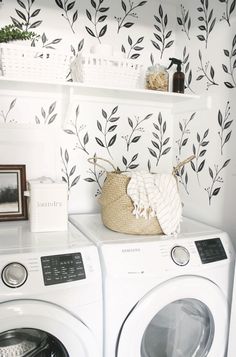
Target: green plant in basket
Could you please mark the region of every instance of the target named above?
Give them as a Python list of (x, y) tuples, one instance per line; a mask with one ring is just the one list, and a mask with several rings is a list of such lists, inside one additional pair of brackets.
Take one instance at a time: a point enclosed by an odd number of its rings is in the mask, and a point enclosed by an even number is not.
[(0, 31), (0, 43), (6, 43), (18, 40), (22, 41), (26, 40), (30, 40), (34, 41), (38, 39), (39, 35), (31, 31), (26, 31), (22, 30), (11, 24), (12, 25), (7, 25), (1, 28)]

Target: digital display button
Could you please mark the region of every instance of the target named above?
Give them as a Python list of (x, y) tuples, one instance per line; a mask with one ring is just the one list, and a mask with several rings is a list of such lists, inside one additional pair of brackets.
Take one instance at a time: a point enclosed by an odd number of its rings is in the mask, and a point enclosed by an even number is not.
[(41, 262), (44, 281), (44, 285), (50, 285), (64, 283), (79, 280), (87, 278), (86, 277), (84, 266), (81, 253), (74, 253), (70, 254), (67, 254), (48, 256), (41, 257)]
[(220, 238), (212, 238), (214, 239), (210, 239), (195, 241), (195, 244), (197, 248), (202, 263), (205, 264), (222, 260), (227, 259), (227, 256), (224, 248)]

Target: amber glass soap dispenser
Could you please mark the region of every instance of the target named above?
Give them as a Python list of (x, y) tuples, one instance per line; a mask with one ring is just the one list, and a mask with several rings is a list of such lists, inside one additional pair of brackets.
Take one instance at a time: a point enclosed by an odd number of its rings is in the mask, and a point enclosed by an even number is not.
[(184, 93), (185, 85), (185, 74), (181, 71), (181, 67), (182, 61), (178, 59), (174, 58), (169, 58), (169, 59), (171, 62), (168, 68), (168, 69), (174, 64), (178, 65), (177, 66), (177, 70), (173, 75), (173, 82), (172, 91), (178, 93)]

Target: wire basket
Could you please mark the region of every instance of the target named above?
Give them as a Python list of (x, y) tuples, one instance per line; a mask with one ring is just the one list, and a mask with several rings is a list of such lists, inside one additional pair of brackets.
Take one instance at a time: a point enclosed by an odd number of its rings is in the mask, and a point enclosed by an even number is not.
[(1, 44), (0, 49), (0, 64), (3, 76), (16, 79), (25, 79), (41, 81), (64, 81), (69, 74), (70, 68), (71, 56), (63, 52), (60, 52), (56, 50), (27, 46), (8, 44)]
[(142, 64), (137, 63), (132, 60), (126, 59), (121, 59), (101, 57), (93, 55), (83, 56), (79, 54), (71, 64), (71, 70), (72, 80), (85, 83), (91, 85), (96, 85), (113, 87), (134, 88), (138, 86), (138, 82), (141, 74)]

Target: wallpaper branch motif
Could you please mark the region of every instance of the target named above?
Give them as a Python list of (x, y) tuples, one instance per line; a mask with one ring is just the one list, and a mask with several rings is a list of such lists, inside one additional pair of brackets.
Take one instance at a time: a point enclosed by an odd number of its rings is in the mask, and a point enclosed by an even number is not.
[(5, 114), (3, 110), (0, 111), (0, 117), (4, 118), (3, 119), (3, 121), (5, 124), (11, 122), (11, 123), (16, 121), (13, 119), (9, 120), (8, 117), (10, 114), (10, 113), (13, 109), (16, 103), (17, 98), (13, 99), (15, 100), (12, 100), (6, 113)]
[(108, 16), (103, 14), (108, 11), (110, 7), (101, 7), (102, 4), (104, 0), (99, 0), (97, 4), (94, 0), (90, 0), (91, 4), (94, 10), (94, 16), (93, 18), (91, 12), (86, 9), (86, 15), (89, 20), (92, 24), (94, 28), (94, 30), (93, 30), (87, 26), (85, 26), (86, 29), (90, 36), (94, 37), (98, 39), (99, 43), (101, 43), (101, 42), (100, 38), (105, 35), (105, 34), (107, 30), (107, 25), (104, 25), (99, 31), (98, 28), (98, 24), (104, 22)]
[(194, 112), (187, 121), (185, 118), (182, 123), (180, 121), (179, 124), (179, 128), (181, 132), (180, 140), (179, 138), (176, 142), (178, 146), (178, 151), (180, 156), (182, 152), (182, 149), (187, 143), (189, 139), (190, 138), (185, 136), (189, 136), (190, 132), (190, 131), (188, 128), (188, 127), (190, 123), (194, 118), (196, 114), (196, 112)]
[[(224, 182), (222, 177), (220, 175), (221, 171), (229, 164), (230, 160), (231, 159), (229, 159), (224, 162), (224, 163), (220, 169), (218, 165), (214, 165), (214, 171), (216, 172), (213, 172), (213, 170), (210, 166), (209, 169), (209, 174), (212, 181), (211, 185), (209, 187), (205, 188), (206, 193), (207, 191), (209, 205), (211, 205), (212, 199), (213, 197), (218, 195), (221, 189), (223, 182)], [(215, 185), (218, 184), (218, 187), (215, 188)]]
[(166, 147), (170, 139), (168, 136), (165, 140), (165, 135), (167, 127), (166, 121), (163, 121), (161, 111), (158, 116), (158, 124), (154, 123), (153, 124), (153, 125), (157, 132), (152, 132), (153, 137), (154, 135), (155, 140), (152, 140), (151, 142), (155, 149), (149, 148), (148, 146), (148, 149), (150, 153), (156, 160), (156, 165), (157, 167), (161, 158), (161, 157), (165, 155), (170, 151), (171, 147)]
[(218, 112), (218, 123), (220, 127), (220, 132), (219, 130), (218, 134), (220, 138), (220, 143), (221, 155), (223, 155), (223, 150), (224, 146), (229, 140), (231, 136), (232, 132), (232, 129), (231, 131), (227, 131), (227, 129), (229, 129), (233, 121), (234, 120), (228, 120), (230, 116), (230, 109), (229, 102), (227, 102), (224, 114), (224, 118), (220, 110)]
[(200, 14), (204, 16), (199, 16), (198, 19), (201, 22), (203, 22), (203, 25), (200, 25), (198, 28), (206, 34), (202, 35), (198, 35), (197, 38), (201, 41), (205, 41), (205, 45), (206, 49), (208, 45), (208, 40), (209, 36), (212, 31), (214, 27), (216, 22), (216, 18), (213, 19), (213, 9), (210, 10), (210, 14), (209, 11), (209, 0), (200, 0), (202, 6), (198, 7), (197, 9)]
[(195, 162), (194, 164), (193, 159), (190, 163), (193, 170), (196, 173), (199, 186), (200, 186), (200, 184), (199, 173), (203, 170), (205, 163), (205, 159), (200, 162), (201, 158), (204, 156), (205, 156), (207, 150), (202, 148), (205, 147), (209, 144), (209, 141), (204, 140), (207, 138), (207, 137), (209, 133), (209, 129), (207, 129), (204, 133), (202, 137), (202, 139), (199, 133), (197, 133), (197, 145), (193, 144), (193, 153), (195, 156)]
[(143, 122), (149, 119), (153, 114), (152, 113), (147, 115), (142, 119), (140, 120), (141, 119), (137, 116), (135, 116), (135, 120), (132, 120), (129, 116), (128, 119), (128, 123), (131, 128), (131, 132), (130, 135), (127, 135), (121, 137), (126, 141), (127, 148), (127, 151), (129, 151), (130, 145), (139, 141), (141, 137), (141, 135), (134, 136), (137, 132), (142, 133), (144, 132), (144, 128), (139, 125), (143, 123)]
[(52, 124), (55, 120), (57, 116), (57, 113), (52, 114), (55, 110), (56, 106), (56, 101), (49, 106), (49, 108), (47, 112), (46, 111), (42, 106), (41, 109), (41, 118), (42, 116), (41, 120), (36, 114), (35, 119), (36, 124), (41, 124), (47, 125)]
[(153, 33), (156, 39), (159, 43), (155, 42), (157, 41), (151, 40), (151, 41), (153, 45), (157, 50), (161, 52), (160, 58), (162, 58), (165, 49), (166, 49), (172, 46), (174, 42), (175, 41), (171, 40), (166, 43), (166, 40), (170, 38), (172, 32), (171, 30), (167, 31), (166, 29), (168, 22), (168, 15), (164, 14), (162, 6), (160, 4), (159, 9), (159, 17), (155, 15), (154, 14), (155, 21), (156, 19), (157, 24), (153, 24), (158, 33)]
[(120, 32), (121, 28), (126, 27), (124, 28), (129, 28), (134, 25), (134, 23), (126, 20), (129, 17), (136, 18), (137, 20), (138, 16), (134, 11), (136, 9), (146, 4), (148, 2), (146, 1), (142, 1), (139, 3), (135, 5), (133, 1), (129, 0), (127, 6), (127, 2), (121, 0), (121, 5), (124, 12), (124, 13), (123, 17), (119, 17), (115, 16), (118, 25), (117, 32), (118, 33)]
[(232, 82), (225, 81), (224, 83), (227, 88), (231, 89), (236, 87), (236, 82), (234, 76), (236, 65), (236, 34), (233, 39), (232, 44), (231, 52), (225, 48), (224, 51), (225, 56), (229, 58), (229, 69), (226, 65), (222, 64), (222, 65), (224, 72), (231, 76), (231, 80)]
[(87, 154), (89, 154), (87, 150), (86, 149), (86, 145), (87, 145), (89, 141), (89, 136), (87, 131), (83, 137), (82, 139), (80, 136), (81, 132), (86, 128), (86, 125), (79, 125), (79, 104), (76, 109), (75, 121), (71, 121), (71, 125), (72, 129), (70, 128), (63, 130), (68, 134), (73, 135), (75, 136), (77, 140), (75, 148), (83, 151)]
[(77, 48), (76, 50), (72, 44), (71, 47), (71, 51), (75, 57), (83, 48), (84, 44), (84, 39), (82, 39), (78, 44)]
[(77, 184), (80, 179), (80, 175), (75, 176), (76, 172), (76, 165), (73, 165), (70, 169), (69, 163), (70, 157), (69, 159), (69, 154), (67, 149), (66, 148), (63, 154), (63, 148), (60, 148), (60, 153), (63, 166), (61, 172), (62, 170), (62, 181), (66, 182), (68, 187), (68, 195), (70, 194), (71, 188)]
[(191, 26), (191, 19), (189, 15), (189, 11), (185, 9), (185, 8), (181, 3), (181, 17), (177, 17), (177, 21), (180, 26), (182, 27), (182, 31), (185, 32), (188, 39), (189, 41), (190, 39), (189, 33)]
[(236, 0), (233, 0), (230, 6), (230, 0), (218, 0), (222, 3), (225, 3), (225, 12), (223, 13), (222, 18), (221, 20), (225, 20), (228, 24), (230, 26), (231, 26), (230, 21), (230, 16), (231, 16), (233, 11), (234, 11), (236, 3)]
[(108, 115), (106, 111), (102, 108), (102, 115), (105, 120), (105, 122), (104, 127), (98, 119), (97, 122), (97, 127), (99, 131), (103, 134), (103, 139), (101, 139), (97, 137), (95, 137), (95, 139), (99, 146), (106, 148), (107, 151), (111, 158), (113, 158), (110, 151), (110, 147), (113, 146), (116, 140), (117, 136), (117, 134), (113, 135), (109, 140), (108, 138), (108, 134), (113, 132), (117, 129), (117, 125), (113, 123), (118, 121), (120, 117), (116, 117), (114, 116), (118, 110), (118, 106), (117, 106), (112, 109), (112, 110), (110, 115)]
[[(94, 159), (93, 169), (89, 168), (88, 173), (93, 177), (88, 177), (84, 179), (86, 182), (91, 183), (96, 183), (98, 186), (97, 190), (95, 194), (95, 197), (101, 194), (102, 190), (102, 185), (101, 181), (103, 181), (104, 176), (106, 173), (106, 172), (97, 167), (95, 163), (97, 161), (95, 160)], [(96, 154), (94, 154), (93, 158), (96, 159)]]
[(194, 92), (191, 87), (192, 77), (192, 71), (190, 67), (189, 57), (189, 53), (187, 53), (186, 45), (183, 50), (183, 58), (182, 60), (183, 68), (185, 75), (185, 88), (188, 88), (193, 94)]
[[(54, 45), (55, 45), (61, 42), (62, 38), (57, 38), (53, 40), (49, 41), (45, 33), (43, 33), (43, 34), (40, 38), (42, 43), (42, 47), (44, 48), (51, 49), (55, 49)], [(35, 46), (35, 41), (33, 40), (32, 46)]]
[(68, 13), (72, 11), (76, 2), (77, 1), (73, 1), (69, 3), (68, 4), (69, 0), (55, 0), (55, 1), (59, 8), (63, 10), (62, 17), (66, 18), (65, 19), (68, 23), (73, 33), (75, 33), (74, 29), (74, 25), (78, 18), (78, 10), (76, 10), (73, 14), (71, 19)]
[(141, 37), (135, 42), (134, 43), (130, 36), (128, 36), (128, 43), (130, 47), (129, 50), (126, 51), (126, 50), (123, 44), (122, 43), (121, 50), (122, 52), (126, 54), (127, 52), (127, 59), (137, 59), (140, 55), (140, 53), (135, 53), (131, 54), (133, 50), (134, 51), (141, 51), (145, 48), (137, 45), (139, 44), (143, 41), (144, 37)]
[(122, 157), (122, 161), (125, 166), (124, 172), (125, 171), (126, 171), (134, 169), (138, 167), (140, 165), (138, 164), (134, 164), (134, 163), (138, 157), (138, 153), (134, 155), (128, 163), (128, 161), (123, 155)]
[[(197, 77), (196, 80), (198, 81), (203, 79), (204, 78), (206, 79), (207, 83), (207, 87), (206, 89), (208, 90), (210, 86), (214, 85), (218, 86), (219, 84), (215, 82), (214, 78), (215, 76), (215, 71), (212, 65), (210, 65), (210, 61), (206, 62), (205, 66), (203, 66), (202, 59), (202, 55), (200, 49), (198, 53), (198, 54), (200, 62), (200, 67), (198, 67), (198, 72), (199, 70), (202, 74)], [(209, 69), (210, 67), (210, 71)], [(209, 74), (208, 72), (209, 70)]]
[(36, 22), (30, 22), (35, 20), (33, 19), (40, 13), (41, 9), (32, 10), (33, 2), (34, 4), (35, 0), (17, 0), (18, 5), (24, 10), (21, 10), (15, 9), (16, 14), (20, 17), (20, 21), (13, 17), (11, 17), (11, 19), (14, 25), (20, 29), (23, 30), (27, 31), (35, 28), (42, 24), (42, 20), (35, 21)]
[[(183, 187), (186, 193), (189, 195), (188, 187), (189, 177), (188, 179), (188, 174), (187, 170), (185, 173), (185, 165), (184, 167), (183, 165), (177, 173), (178, 181)], [(177, 163), (181, 162), (180, 161), (178, 157), (177, 159)]]

